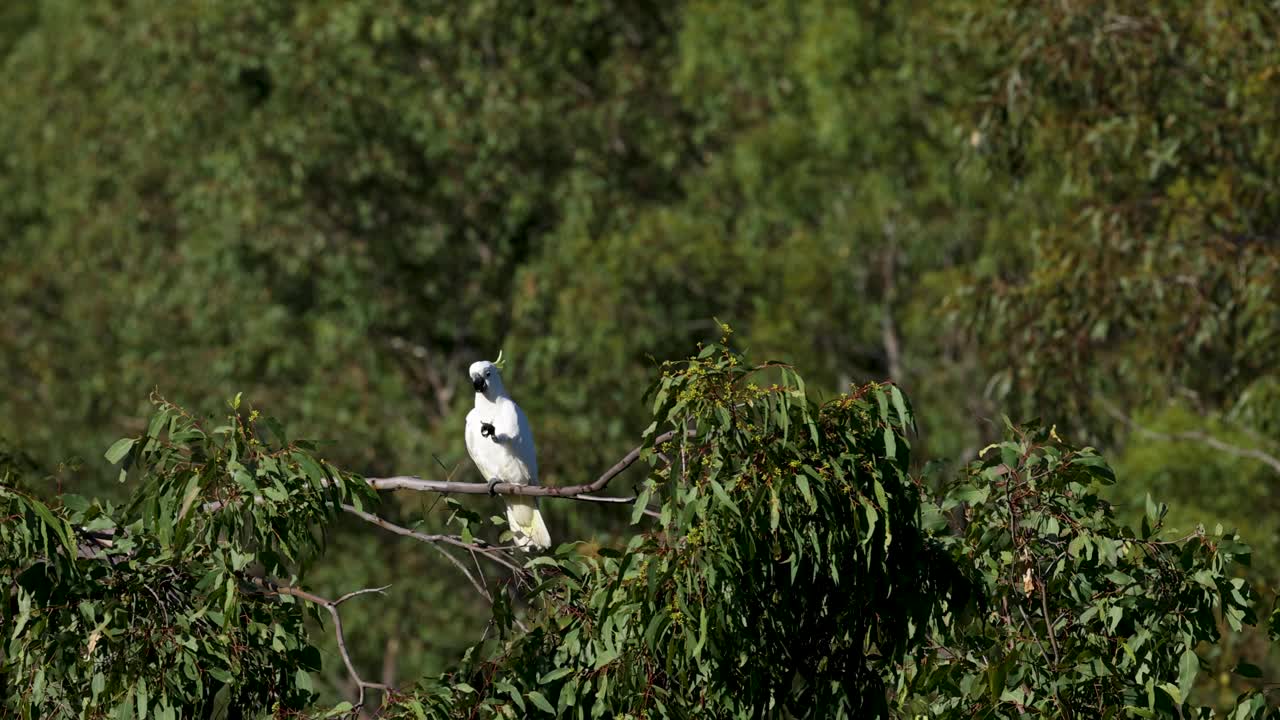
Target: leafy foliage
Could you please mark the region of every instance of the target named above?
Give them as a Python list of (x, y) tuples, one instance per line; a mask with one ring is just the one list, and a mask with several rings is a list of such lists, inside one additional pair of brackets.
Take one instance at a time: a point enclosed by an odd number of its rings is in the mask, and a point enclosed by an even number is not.
[[(1116, 478), (1092, 448), (1072, 448), (1051, 429), (1010, 429), (1010, 439), (990, 447), (962, 478), (947, 485), (940, 511), (960, 514), (964, 532), (944, 537), (958, 561), (976, 573), (985, 601), (979, 613), (965, 624), (940, 632), (932, 651), (919, 661), (909, 682), (908, 708), (935, 717), (1017, 718), (1029, 713), (1060, 717), (1209, 717), (1212, 709), (1193, 707), (1192, 692), (1203, 663), (1196, 648), (1219, 641), (1219, 617), (1234, 632), (1255, 621), (1251, 588), (1236, 572), (1236, 563), (1248, 564), (1250, 551), (1234, 532), (1196, 530), (1191, 536), (1168, 541), (1159, 535), (1166, 508), (1149, 501), (1138, 532), (1119, 523), (1098, 492)], [(1260, 696), (1242, 698), (1243, 716), (1258, 717)]]
[(445, 685), (428, 687), (420, 698), (403, 701), (404, 717), (421, 708), (429, 715), (471, 717), (477, 709), (515, 718), (540, 710), (565, 716), (753, 717), (781, 711), (799, 717), (866, 717), (886, 711), (884, 679), (897, 662), (920, 645), (928, 626), (964, 588), (948, 557), (919, 529), (920, 493), (908, 474), (910, 409), (897, 387), (869, 385), (818, 406), (811, 404), (800, 376), (784, 364), (751, 365), (721, 346), (707, 345), (697, 359), (667, 364), (653, 390), (655, 420), (648, 437), (670, 427), (676, 437), (648, 448), (654, 469), (638, 504), (660, 497), (657, 526), (632, 538), (625, 549), (588, 556), (562, 545), (556, 555), (532, 561), (546, 579), (533, 593), (539, 624), (528, 632), (515, 632), (507, 619), (508, 641), (491, 650), (479, 647)]
[[(905, 473), (910, 409), (895, 386), (866, 386), (814, 408), (806, 402), (803, 380), (786, 366), (751, 367), (720, 347), (708, 346), (700, 358), (667, 369), (656, 386), (652, 435), (665, 426), (690, 431), (652, 449), (653, 472), (644, 497), (663, 497), (658, 529), (634, 537), (624, 550), (589, 558), (562, 546), (555, 558), (540, 558), (546, 580), (534, 593), (540, 624), (505, 640), (475, 647), (459, 672), (398, 701), (396, 716), (472, 717), (477, 710), (512, 718), (541, 712), (567, 717), (717, 716), (752, 717), (773, 711), (799, 717), (879, 716), (980, 717), (1211, 717), (1211, 708), (1195, 706), (1191, 697), (1203, 663), (1196, 649), (1219, 642), (1219, 616), (1235, 632), (1255, 622), (1251, 589), (1235, 570), (1250, 552), (1234, 533), (1203, 533), (1169, 541), (1160, 535), (1165, 508), (1151, 503), (1139, 531), (1120, 524), (1098, 492), (1116, 479), (1097, 452), (1063, 443), (1054, 430), (1010, 428), (1010, 439), (985, 449), (984, 458), (945, 486), (939, 505), (926, 500)], [(1241, 695), (1231, 717), (1270, 717), (1263, 695)], [(1258, 669), (1245, 662), (1236, 671), (1252, 678)], [(768, 373), (780, 375), (781, 383), (756, 384)]]
[[(1231, 406), (1251, 385), (1275, 381), (1279, 300), (1272, 279), (1280, 265), (1276, 242), (1277, 204), (1267, 176), (1280, 160), (1272, 125), (1280, 79), (1275, 61), (1280, 15), (1273, 4), (1191, 6), (1131, 3), (1050, 8), (1025, 3), (968, 25), (978, 43), (993, 49), (979, 129), (984, 158), (1017, 180), (1016, 195), (1056, 201), (1042, 206), (1020, 274), (993, 286), (983, 311), (970, 316), (988, 339), (1001, 338), (994, 354), (1003, 362), (1013, 400), (1025, 401), (1023, 413), (1057, 405), (1070, 410), (1059, 417), (1080, 428), (1098, 426), (1094, 391), (1133, 402), (1167, 400), (1169, 384), (1183, 389), (1208, 407)], [(1073, 384), (1050, 380), (1072, 367)]]
[[(119, 435), (144, 436), (147, 392), (163, 386), (201, 416), (241, 389), (305, 436), (331, 438), (326, 459), (364, 474), (470, 475), (459, 428), (470, 397), (463, 368), (501, 346), (515, 353), (509, 383), (535, 423), (546, 484), (575, 484), (628, 450), (651, 413), (635, 396), (657, 367), (715, 332), (709, 316), (730, 317), (753, 352), (803, 366), (815, 398), (890, 377), (918, 407), (912, 457), (962, 467), (1000, 434), (999, 414), (1043, 418), (1069, 436), (1103, 449), (1123, 480), (1100, 495), (1116, 504), (1116, 523), (1139, 526), (1147, 492), (1169, 502), (1168, 537), (1188, 536), (1199, 523), (1237, 527), (1258, 551), (1243, 576), (1268, 606), (1280, 579), (1275, 465), (1280, 411), (1276, 143), (1279, 11), (1275, 3), (838, 2), (833, 0), (524, 3), (421, 0), (230, 0), (199, 4), (134, 0), (43, 0), (0, 7), (0, 382), (0, 434), (58, 473), (72, 492), (122, 503), (136, 483), (119, 484), (100, 451)], [(351, 653), (360, 667), (387, 667), (398, 681), (441, 672), (482, 632), (491, 608), (453, 585), (455, 568), (403, 538), (370, 537), (362, 524), (324, 521), (318, 494), (296, 510), (328, 529), (332, 551), (306, 577), (323, 594), (409, 578), (385, 604), (351, 603)], [(1264, 681), (1228, 673), (1247, 658), (1272, 682), (1280, 675), (1280, 655), (1262, 632), (1229, 634), (1203, 657), (1199, 701), (1223, 708)], [(550, 514), (553, 535), (625, 547), (627, 514), (571, 505)], [(449, 513), (413, 495), (389, 495), (381, 513), (397, 523), (441, 526)], [(157, 534), (168, 531), (156, 500), (143, 497), (134, 512)], [(346, 695), (341, 672), (316, 676), (326, 702)], [(164, 490), (180, 510), (186, 487)]]
[[(1138, 531), (1120, 524), (1099, 492), (1116, 478), (1095, 450), (1069, 446), (1052, 430), (1014, 428), (933, 500), (925, 482), (910, 474), (911, 406), (896, 385), (871, 384), (814, 404), (799, 373), (781, 362), (753, 365), (721, 343), (684, 362), (665, 364), (649, 395), (653, 418), (642, 454), (651, 470), (634, 504), (635, 534), (613, 548), (570, 542), (524, 563), (534, 582), (491, 585), (492, 626), (453, 671), (385, 699), (380, 712), (388, 718), (556, 717), (863, 717), (916, 716), (1211, 717), (1193, 698), (1204, 651), (1220, 642), (1219, 619), (1236, 633), (1255, 623), (1255, 596), (1236, 570), (1250, 555), (1236, 533), (1217, 531), (1168, 540), (1160, 532), (1166, 508), (1150, 502)], [(321, 664), (299, 598), (333, 612), (330, 601), (281, 589), (282, 577), (297, 585), (342, 506), (365, 507), (373, 498), (370, 486), (316, 458), (309, 442), (289, 439), (278, 423), (242, 410), (237, 396), (226, 424), (213, 428), (161, 399), (144, 435), (119, 441), (106, 453), (137, 490), (121, 509), (70, 496), (51, 508), (5, 474), (6, 548), (0, 566), (17, 591), (4, 616), (6, 703), (21, 715), (193, 717), (222, 705), (248, 712), (344, 714), (351, 704), (317, 708), (308, 675)], [(1234, 718), (1270, 718), (1263, 694), (1246, 693), (1231, 710)], [(449, 502), (469, 544), (482, 524), (476, 512)], [(1260, 668), (1242, 661), (1235, 671), (1254, 679)]]
[[(159, 399), (145, 435), (116, 442), (106, 455), (139, 480), (133, 502), (121, 509), (69, 495), (53, 508), (31, 495), (10, 471), (0, 488), (6, 522), (0, 526), (0, 570), (15, 593), (0, 622), (7, 644), (4, 652), (5, 704), (22, 717), (143, 717), (192, 717), (205, 708), (231, 706), (249, 714), (274, 709), (302, 709), (314, 701), (309, 672), (320, 668), (320, 655), (308, 639), (302, 605), (273, 593), (258, 578), (264, 572), (284, 578), (321, 547), (317, 536), (344, 502), (370, 501), (371, 489), (309, 454), (305, 443), (286, 441), (278, 423), (264, 421), (271, 433), (261, 433), (256, 412), (240, 415), (238, 397), (226, 424), (211, 429), (181, 409)], [(205, 512), (205, 503), (226, 503), (220, 510)]]

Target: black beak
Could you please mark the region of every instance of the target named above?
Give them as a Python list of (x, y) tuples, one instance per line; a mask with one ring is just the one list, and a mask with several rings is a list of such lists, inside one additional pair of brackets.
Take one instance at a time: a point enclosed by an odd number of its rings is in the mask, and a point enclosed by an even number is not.
[(486, 387), (486, 382), (485, 378), (481, 377), (473, 378), (473, 386), (476, 392), (483, 392)]

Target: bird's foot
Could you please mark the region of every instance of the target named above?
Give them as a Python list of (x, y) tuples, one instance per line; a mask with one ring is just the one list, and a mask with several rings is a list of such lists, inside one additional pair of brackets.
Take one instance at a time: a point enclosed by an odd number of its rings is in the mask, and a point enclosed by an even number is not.
[(488, 483), (488, 492), (490, 496), (497, 496), (496, 487), (500, 481), (497, 479), (490, 479)]

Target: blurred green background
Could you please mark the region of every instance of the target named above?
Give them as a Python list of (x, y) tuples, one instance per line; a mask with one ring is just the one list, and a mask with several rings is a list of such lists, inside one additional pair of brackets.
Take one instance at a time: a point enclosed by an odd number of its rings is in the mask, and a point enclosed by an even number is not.
[[(725, 320), (754, 358), (792, 361), (819, 394), (891, 377), (912, 395), (920, 420), (917, 461), (967, 462), (1000, 433), (1001, 415), (1056, 424), (1059, 434), (1096, 445), (1118, 466), (1120, 512), (1141, 512), (1146, 492), (1171, 504), (1175, 528), (1237, 526), (1256, 548), (1252, 581), (1268, 597), (1279, 580), (1280, 494), (1280, 184), (1280, 2), (610, 2), (171, 0), (29, 0), (0, 7), (0, 438), (33, 456), (66, 490), (118, 499), (125, 494), (101, 454), (114, 438), (139, 433), (152, 391), (193, 409), (215, 413), (237, 391), (300, 435), (326, 439), (326, 457), (366, 476), (400, 473), (478, 480), (462, 445), (469, 362), (506, 353), (506, 382), (534, 424), (544, 484), (588, 482), (636, 443), (648, 412), (640, 399), (659, 361), (688, 355)], [(400, 684), (446, 667), (482, 630), (487, 614), (459, 574), (421, 545), (348, 523), (307, 580), (326, 593), (393, 583), (387, 600), (343, 607), (358, 664)], [(554, 538), (606, 541), (626, 523), (626, 510), (554, 502), (547, 512)], [(387, 497), (389, 518), (438, 528), (444, 518), (428, 497)], [(1254, 637), (1226, 642), (1226, 669), (1236, 652), (1265, 653)], [(345, 678), (332, 652), (327, 692), (336, 697)]]

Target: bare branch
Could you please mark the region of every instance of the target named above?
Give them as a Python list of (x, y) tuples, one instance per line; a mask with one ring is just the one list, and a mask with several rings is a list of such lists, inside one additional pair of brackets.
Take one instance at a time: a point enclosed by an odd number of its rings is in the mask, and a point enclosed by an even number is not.
[[(422, 533), (399, 525), (348, 504), (342, 504), (344, 511), (391, 532), (430, 544), (464, 574), (479, 594), (492, 604), (492, 597), (485, 584), (462, 563), (439, 545), (451, 545), (483, 557), (506, 568), (519, 578), (529, 573), (518, 563), (507, 557), (506, 552), (512, 547), (491, 545), (482, 541), (468, 542), (452, 535)], [(574, 500), (612, 504), (633, 504), (636, 497), (612, 497), (595, 495), (639, 459), (645, 444), (634, 448), (591, 483), (561, 487), (531, 486), (497, 482), (491, 487), (494, 494), (568, 498)], [(395, 476), (383, 478), (365, 478), (368, 484), (376, 490), (406, 489), (444, 494), (490, 494), (491, 488), (487, 483), (424, 480), (415, 476)], [(650, 443), (655, 447), (681, 435), (681, 431), (673, 430), (659, 435)], [(227, 504), (223, 501), (210, 501), (201, 506), (204, 512), (216, 512)], [(315, 602), (336, 611), (336, 605), (349, 597), (345, 595), (330, 607), (323, 598), (312, 596)], [(649, 517), (660, 517), (656, 511), (646, 508), (642, 512)], [(697, 433), (692, 430), (684, 430), (683, 437), (693, 437)], [(284, 593), (311, 599), (299, 594), (306, 591)], [(254, 502), (265, 502), (261, 496), (254, 496)], [(344, 656), (352, 675), (356, 677), (348, 659)], [(363, 688), (375, 685), (359, 685), (363, 699)], [(340, 638), (340, 645), (346, 642)]]
[[(492, 494), (563, 498), (581, 501), (611, 504), (634, 504), (635, 496), (615, 497), (593, 495), (605, 488), (611, 481), (637, 461), (645, 446), (641, 445), (634, 448), (593, 482), (584, 484), (560, 487), (523, 485), (499, 482), (492, 485)], [(490, 494), (491, 486), (486, 483), (451, 481), (426, 480), (417, 476), (403, 475), (378, 478), (365, 478), (366, 482), (376, 490), (395, 490), (399, 489), (446, 494)], [(679, 435), (679, 431), (672, 430), (653, 438), (652, 446), (657, 446)], [(201, 506), (204, 512), (214, 512), (225, 506), (225, 501), (210, 501)], [(426, 542), (449, 542), (446, 538), (452, 536), (434, 536)], [(695, 430), (687, 430), (685, 434), (690, 438), (696, 435)], [(261, 496), (254, 496), (254, 502), (259, 503), (265, 502)], [(378, 524), (379, 519), (369, 521)]]
[(572, 499), (583, 501), (597, 502), (609, 504), (631, 504), (635, 502), (636, 496), (625, 496), (617, 497), (580, 494)]
[(362, 589), (350, 592), (343, 595), (332, 603), (335, 607), (352, 598), (360, 595), (372, 593), (385, 594), (385, 590), (392, 586), (387, 585), (377, 588), (370, 588)]
[[(560, 487), (523, 485), (498, 482), (491, 487), (494, 494), (565, 498), (577, 500), (612, 503), (633, 503), (635, 498), (609, 498), (592, 495), (602, 490), (616, 477), (636, 462), (645, 446), (636, 447), (591, 483)], [(366, 482), (379, 491), (400, 489), (447, 494), (490, 494), (490, 486), (485, 483), (425, 480), (416, 476), (395, 476), (382, 478), (366, 478)], [(657, 436), (651, 443), (656, 446), (682, 434), (677, 429)], [(689, 436), (696, 435), (695, 431), (689, 430), (685, 433)]]
[(344, 504), (344, 510), (382, 528), (403, 536), (411, 537), (427, 543), (464, 574), (475, 590), (492, 605), (492, 597), (482, 580), (478, 580), (464, 564), (443, 548), (439, 547), (440, 543), (458, 546), (472, 551), (472, 557), (478, 551), (486, 557), (513, 570), (517, 575), (524, 570), (501, 556), (500, 552), (503, 548), (466, 542), (454, 536), (425, 534), (403, 527), (377, 516)]
[(464, 564), (447, 551), (435, 544), (430, 546), (442, 555), (460, 571), (465, 575), (476, 591), (492, 605), (493, 601), (492, 596), (487, 589), (484, 583), (477, 579)]
[(1153, 430), (1138, 423), (1104, 398), (1097, 399), (1107, 413), (1141, 434), (1153, 438), (1168, 441), (1187, 440), (1200, 443), (1229, 454), (1256, 460), (1267, 465), (1276, 472), (1280, 474), (1280, 458), (1259, 449), (1242, 447), (1228, 443), (1202, 431), (1185, 431), (1174, 433), (1169, 433)]
[[(1051, 659), (1039, 637), (1035, 632), (1028, 616), (1019, 603), (1016, 607), (1023, 619), (1028, 633), (1039, 648), (1046, 662), (1056, 671), (1058, 665), (1056, 640), (1054, 644), (1055, 656)], [(1059, 693), (1055, 687), (1054, 696), (1064, 717), (1069, 719), (1071, 715), (1067, 705), (1063, 702)], [(1046, 608), (1046, 630), (1053, 640), (1053, 630), (1049, 624)], [(1041, 596), (1043, 600), (1043, 586), (1041, 585)]]
[(450, 535), (422, 533), (396, 524), (376, 515), (357, 509), (351, 505), (343, 504), (343, 510), (393, 533), (431, 544), (447, 544), (480, 554), (492, 561), (502, 565), (518, 574), (524, 573), (522, 566), (504, 557), (504, 551), (512, 550), (515, 546), (502, 546), (492, 545), (481, 541), (467, 542), (456, 536)]
[(392, 686), (363, 680), (355, 668), (347, 647), (341, 617), (338, 608), (340, 604), (356, 596), (371, 593), (383, 593), (389, 586), (362, 589), (344, 594), (336, 600), (330, 600), (300, 588), (279, 584), (271, 579), (250, 578), (255, 585), (273, 594), (293, 596), (324, 608), (328, 611), (333, 621), (335, 635), (339, 651), (352, 682), (358, 688), (358, 697), (354, 707), (358, 709), (363, 707), (365, 699), (365, 691), (370, 688), (385, 691), (393, 690)]
[(1053, 627), (1053, 622), (1050, 617), (1045, 587), (1045, 581), (1038, 582), (1042, 614), (1044, 620), (1046, 625), (1046, 632), (1050, 640), (1054, 655), (1054, 669), (1057, 670), (1060, 664), (1060, 660), (1059, 649)]

